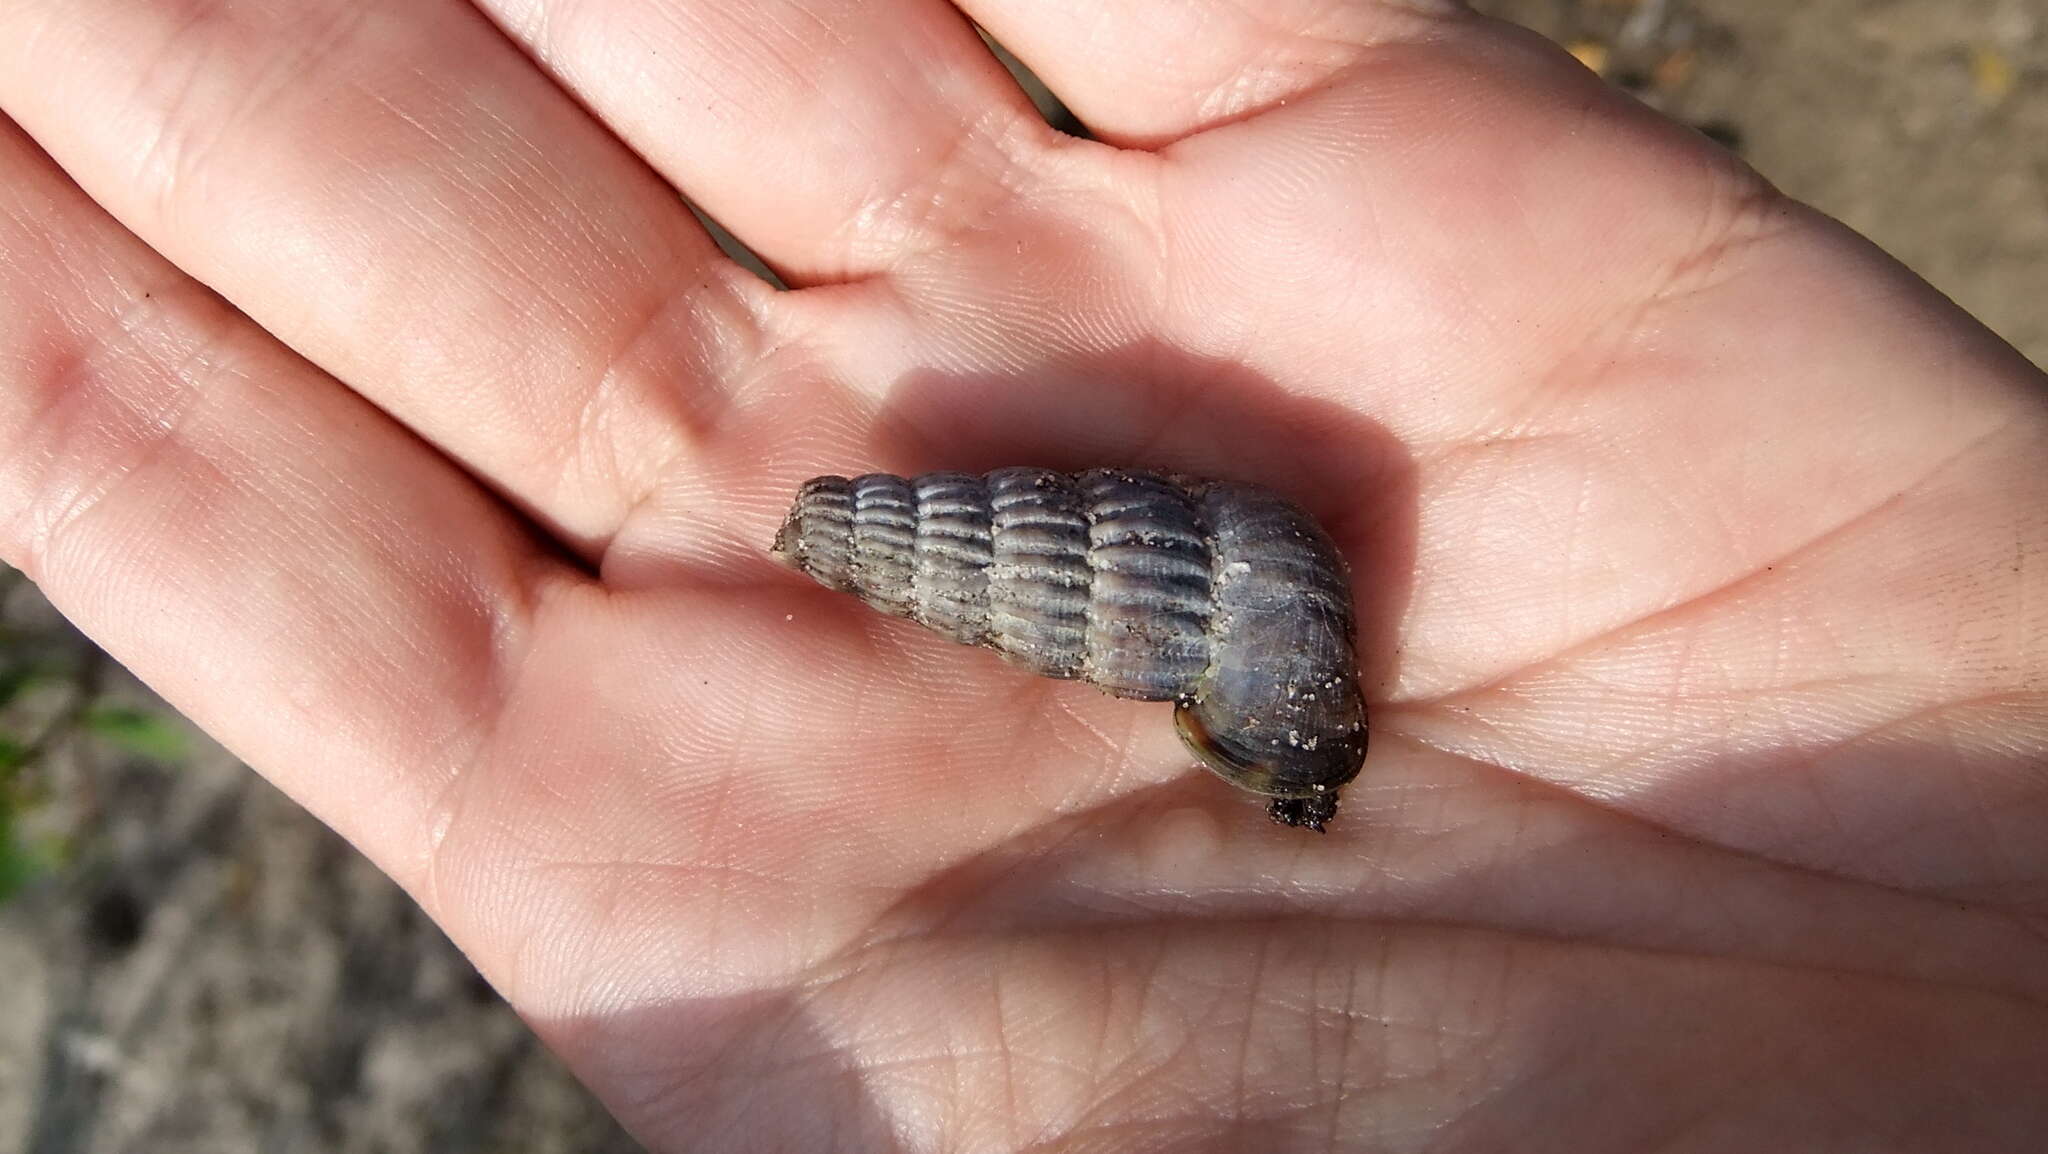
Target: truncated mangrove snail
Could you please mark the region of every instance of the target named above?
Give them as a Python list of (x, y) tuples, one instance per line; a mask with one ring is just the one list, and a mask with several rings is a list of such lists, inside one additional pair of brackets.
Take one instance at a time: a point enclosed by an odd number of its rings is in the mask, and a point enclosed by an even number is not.
[(775, 557), (828, 587), (853, 593), (878, 611), (910, 618), (955, 641), (988, 647), (1041, 676), (1082, 679), (1117, 697), (1176, 702), (1176, 731), (1205, 767), (1242, 789), (1269, 797), (1274, 821), (1321, 831), (1336, 811), (1338, 789), (1357, 775), (1367, 746), (1366, 714), (1355, 670), (1352, 606), (1344, 561), (1325, 532), (1299, 507), (1257, 486), (1122, 469), (1070, 474), (1010, 467), (979, 476), (957, 473), (818, 477), (804, 484), (772, 547)]

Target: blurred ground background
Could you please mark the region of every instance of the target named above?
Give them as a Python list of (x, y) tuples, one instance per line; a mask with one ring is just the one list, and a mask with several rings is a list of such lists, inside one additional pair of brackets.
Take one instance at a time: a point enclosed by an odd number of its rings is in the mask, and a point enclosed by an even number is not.
[(2042, 365), (2048, 365), (2048, 0), (1520, 0), (1474, 0), (1482, 11), (1517, 20), (1573, 48), (1582, 60), (1652, 104), (1729, 142), (1781, 189), (1821, 208), (1874, 239)]
[[(174, 717), (68, 628), (17, 575), (0, 571), (0, 1154), (229, 1152), (625, 1152), (637, 1149), (566, 1075), (410, 902), (339, 840)], [(1776, 183), (1870, 235), (2042, 364), (2048, 364), (2048, 0), (1479, 0), (1478, 6), (1554, 37), (1612, 81), (1739, 150)]]

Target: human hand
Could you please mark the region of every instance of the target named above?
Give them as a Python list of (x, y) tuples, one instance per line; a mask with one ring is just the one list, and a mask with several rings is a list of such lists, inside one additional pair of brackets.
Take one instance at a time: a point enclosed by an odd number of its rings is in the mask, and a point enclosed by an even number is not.
[[(1774, 194), (1713, 146), (1642, 111), (1532, 37), (1433, 2), (967, 4), (1111, 145), (1048, 132), (953, 9), (934, 0), (579, 3), (435, 0), (11, 0), (1, 17), (0, 135), (0, 549), (108, 649), (396, 876), (639, 1137), (673, 1151), (2015, 1149), (2042, 1130), (2048, 1053), (2048, 565), (2048, 410), (2039, 373), (1869, 246)], [(1374, 750), (1327, 838), (1282, 829), (1189, 763), (1160, 708), (1033, 679), (775, 569), (764, 549), (796, 484), (816, 472), (1139, 463), (1270, 483), (1319, 513), (1354, 566)], [(669, 185), (727, 223), (800, 290), (777, 294), (717, 255)]]

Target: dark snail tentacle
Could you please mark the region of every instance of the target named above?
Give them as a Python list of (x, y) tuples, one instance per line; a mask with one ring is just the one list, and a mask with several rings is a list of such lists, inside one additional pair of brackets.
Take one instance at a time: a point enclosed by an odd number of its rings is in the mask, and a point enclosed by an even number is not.
[(1355, 670), (1353, 611), (1345, 562), (1325, 532), (1301, 508), (1258, 486), (1104, 468), (1076, 474), (1012, 467), (979, 476), (957, 473), (816, 478), (803, 486), (773, 545), (774, 556), (830, 588), (852, 592), (880, 611), (913, 619), (955, 641), (988, 647), (1042, 676), (1082, 679), (1118, 697), (1176, 702), (1175, 728), (1204, 766), (1239, 787), (1271, 798), (1273, 820), (1320, 830), (1335, 812), (1337, 791), (1358, 773), (1367, 745), (1366, 713)]

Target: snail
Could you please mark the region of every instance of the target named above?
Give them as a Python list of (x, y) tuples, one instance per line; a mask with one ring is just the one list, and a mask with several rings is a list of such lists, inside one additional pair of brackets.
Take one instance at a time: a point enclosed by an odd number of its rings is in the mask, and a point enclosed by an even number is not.
[(1321, 831), (1336, 812), (1338, 790), (1357, 775), (1367, 746), (1366, 714), (1355, 668), (1353, 612), (1345, 563), (1326, 532), (1301, 508), (1258, 486), (1134, 470), (1102, 469), (1070, 474), (1034, 468), (1005, 468), (981, 475), (937, 471), (908, 479), (886, 474), (817, 477), (803, 485), (773, 544), (772, 556), (829, 588), (853, 593), (878, 611), (914, 620), (953, 641), (987, 647), (1040, 676), (1083, 680), (1116, 697), (1175, 702), (1175, 730), (1203, 766), (1239, 788), (1267, 797), (1274, 821)]

